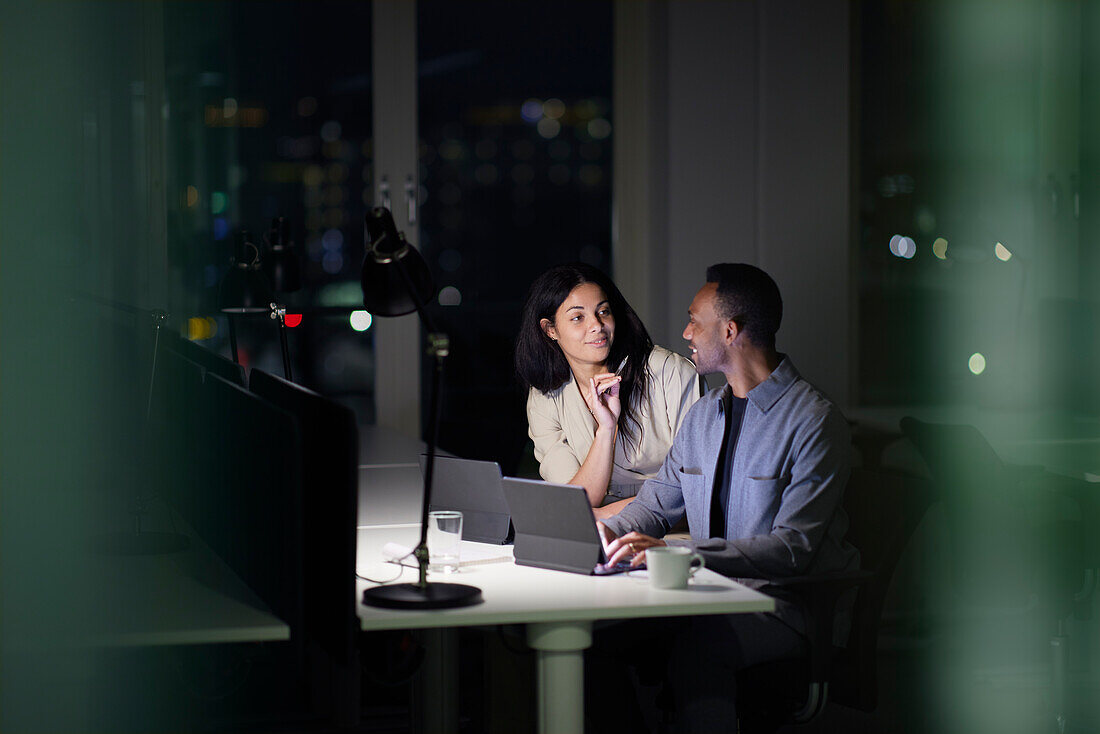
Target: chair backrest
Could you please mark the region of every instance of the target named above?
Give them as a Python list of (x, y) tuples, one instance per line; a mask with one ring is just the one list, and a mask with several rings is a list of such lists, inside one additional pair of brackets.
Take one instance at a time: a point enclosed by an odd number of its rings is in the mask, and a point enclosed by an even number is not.
[(875, 575), (860, 592), (853, 610), (852, 625), (847, 647), (837, 653), (833, 674), (830, 678), (830, 699), (840, 704), (866, 711), (872, 711), (877, 705), (877, 640), (884, 599), (895, 569), (903, 551), (935, 497), (932, 483), (924, 478), (888, 469), (854, 468), (845, 493), (844, 506), (850, 521), (847, 539), (861, 551), (861, 567)]
[(254, 368), (250, 374), (250, 391), (259, 397), (296, 417), (302, 433), (301, 460), (304, 489), (302, 499), (303, 546), (304, 624), (307, 641), (315, 642), (337, 661), (347, 662), (353, 650), (358, 624), (355, 595), (355, 560), (357, 531), (358, 479), (358, 429), (353, 411), (306, 388)]
[(1081, 507), (1072, 497), (1050, 489), (1059, 485), (1004, 463), (983, 435), (974, 426), (926, 423), (908, 416), (901, 420), (901, 429), (925, 461), (943, 499), (949, 537), (952, 587), (959, 600), (976, 609), (1000, 608), (1020, 611), (1032, 605), (1037, 597), (1049, 603), (1056, 599), (1066, 599), (1078, 590), (1083, 560), (1075, 555), (1077, 546), (1092, 530), (1080, 520)]
[(247, 387), (246, 375), (243, 366), (225, 357), (214, 352), (202, 345), (185, 338), (177, 338), (168, 342), (169, 348), (189, 360), (198, 364), (205, 370), (241, 387)]
[(942, 484), (976, 489), (998, 485), (1005, 472), (1005, 465), (984, 436), (972, 425), (939, 424), (929, 423), (908, 416), (901, 419), (900, 424), (903, 435), (911, 441), (927, 465), (931, 476)]

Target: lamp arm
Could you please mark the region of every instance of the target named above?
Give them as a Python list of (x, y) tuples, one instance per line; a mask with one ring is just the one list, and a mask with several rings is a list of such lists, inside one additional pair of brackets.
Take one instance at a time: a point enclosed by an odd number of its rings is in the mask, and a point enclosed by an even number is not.
[(152, 362), (147, 399), (146, 425), (149, 421), (151, 416), (151, 410), (154, 388), (157, 358), (159, 349), (159, 337), (161, 328), (168, 318), (168, 314), (166, 311), (157, 309), (150, 312), (154, 328), (154, 348), (152, 358)]
[(406, 269), (402, 258), (395, 258), (394, 261), (408, 292), (413, 300), (419, 317), (429, 333), (429, 354), (435, 358), (430, 404), (427, 456), (425, 467), (424, 486), (421, 513), (421, 534), (420, 541), (414, 553), (418, 563), (419, 576), (417, 585), (422, 589), (427, 588), (427, 570), (429, 563), (429, 553), (427, 543), (427, 536), (434, 471), (434, 462), (438, 438), (441, 409), (440, 397), (444, 360), (449, 353), (449, 340), (446, 335), (436, 332), (435, 326)]
[(286, 307), (273, 302), (270, 304), (271, 312), (270, 317), (278, 322), (279, 331), (284, 372), (284, 376), (287, 381), (292, 381), (292, 377), (286, 325)]

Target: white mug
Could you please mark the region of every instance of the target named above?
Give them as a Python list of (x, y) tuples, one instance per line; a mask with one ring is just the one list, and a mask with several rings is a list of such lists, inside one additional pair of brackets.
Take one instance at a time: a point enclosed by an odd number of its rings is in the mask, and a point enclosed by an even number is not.
[(651, 584), (658, 589), (687, 589), (688, 579), (705, 566), (702, 556), (685, 547), (666, 547), (659, 546), (648, 548), (645, 552), (645, 558)]

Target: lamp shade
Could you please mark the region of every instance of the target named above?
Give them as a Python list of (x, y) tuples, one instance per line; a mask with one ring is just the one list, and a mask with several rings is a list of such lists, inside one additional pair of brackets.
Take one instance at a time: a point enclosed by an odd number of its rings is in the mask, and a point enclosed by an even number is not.
[(280, 293), (288, 293), (297, 291), (302, 287), (301, 274), (301, 266), (290, 239), (287, 220), (283, 217), (275, 217), (268, 235), (270, 251), (263, 260), (263, 270), (273, 290)]
[(366, 215), (366, 227), (369, 240), (361, 272), (361, 281), (364, 307), (377, 316), (389, 317), (405, 315), (417, 311), (418, 303), (424, 306), (434, 295), (434, 282), (427, 264), (421, 254), (398, 233), (388, 210), (377, 206)]
[(219, 307), (222, 312), (239, 314), (260, 313), (269, 313), (272, 297), (270, 290), (262, 274), (256, 269), (234, 265), (223, 279), (219, 299)]
[[(219, 294), (219, 307), (222, 312), (233, 314), (267, 313), (273, 300), (271, 289), (260, 270), (258, 250), (249, 240), (248, 233), (243, 231), (238, 234), (237, 240), (236, 253), (229, 270), (222, 281)], [(250, 248), (255, 255), (248, 261), (246, 254)]]

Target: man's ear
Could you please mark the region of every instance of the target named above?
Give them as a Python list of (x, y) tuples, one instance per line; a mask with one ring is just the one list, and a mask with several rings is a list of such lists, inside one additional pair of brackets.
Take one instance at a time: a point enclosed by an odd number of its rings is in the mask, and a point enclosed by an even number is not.
[(733, 320), (728, 320), (725, 325), (725, 335), (727, 344), (732, 344), (737, 338), (742, 331), (737, 322)]
[(556, 330), (551, 321), (544, 318), (540, 320), (540, 326), (545, 334), (552, 340), (557, 341), (557, 337)]

